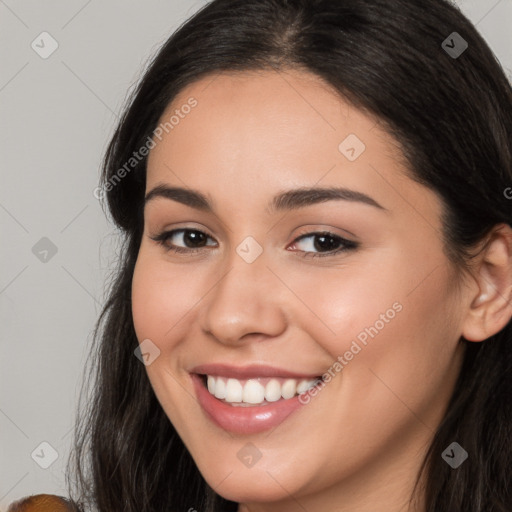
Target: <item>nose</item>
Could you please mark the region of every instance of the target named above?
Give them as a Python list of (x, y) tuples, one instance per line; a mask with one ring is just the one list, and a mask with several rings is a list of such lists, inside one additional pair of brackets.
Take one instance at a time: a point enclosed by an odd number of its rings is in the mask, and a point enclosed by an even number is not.
[(248, 263), (234, 250), (224, 270), (209, 293), (204, 298), (199, 316), (203, 332), (212, 336), (220, 343), (227, 345), (239, 345), (246, 342), (250, 339), (257, 340), (278, 336), (286, 329), (286, 318), (284, 310), (285, 301), (290, 300), (282, 283), (268, 267), (264, 251), (255, 261)]

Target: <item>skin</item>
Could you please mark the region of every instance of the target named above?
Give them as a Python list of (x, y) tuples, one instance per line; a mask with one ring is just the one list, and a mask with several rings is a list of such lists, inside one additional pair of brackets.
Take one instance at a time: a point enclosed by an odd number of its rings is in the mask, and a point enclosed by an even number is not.
[[(208, 196), (216, 207), (213, 215), (162, 197), (148, 202), (144, 213), (144, 232), (133, 278), (132, 298), (134, 327), (139, 341), (149, 338), (162, 352), (146, 369), (157, 398), (183, 440), (208, 484), (224, 497), (240, 503), (239, 512), (336, 510), (342, 512), (424, 510), (421, 498), (416, 508), (407, 504), (423, 456), (445, 411), (460, 369), (464, 347), (459, 337), (478, 342), (499, 331), (510, 319), (510, 232), (502, 228), (476, 262), (471, 279), (457, 281), (455, 270), (444, 253), (441, 238), (441, 200), (433, 192), (410, 179), (398, 145), (376, 120), (351, 106), (314, 75), (290, 70), (209, 76), (185, 88), (168, 107), (161, 120), (165, 120), (192, 96), (199, 102), (149, 153), (146, 193), (159, 183), (196, 189)], [(311, 401), (270, 432), (243, 436), (227, 432), (210, 422), (198, 403), (188, 372), (198, 364), (220, 362), (234, 365), (265, 364), (320, 376), (342, 356), (365, 328), (371, 326), (396, 302), (403, 307)], [(354, 201), (329, 201), (284, 213), (270, 214), (265, 205), (278, 192), (304, 186), (343, 186), (372, 196), (385, 210)], [(174, 254), (150, 238), (165, 231), (187, 227), (208, 234), (199, 253)], [(303, 251), (327, 253), (330, 248), (315, 247), (315, 236), (297, 242), (298, 236), (324, 230), (360, 244), (358, 248), (330, 256), (302, 259)], [(237, 246), (250, 235), (262, 246), (263, 253), (250, 265), (236, 253)], [(349, 134), (355, 134), (367, 147), (352, 163), (337, 148)], [(263, 455), (251, 469), (240, 462), (236, 453), (250, 441)], [(200, 247), (178, 233), (166, 242), (184, 248)]]

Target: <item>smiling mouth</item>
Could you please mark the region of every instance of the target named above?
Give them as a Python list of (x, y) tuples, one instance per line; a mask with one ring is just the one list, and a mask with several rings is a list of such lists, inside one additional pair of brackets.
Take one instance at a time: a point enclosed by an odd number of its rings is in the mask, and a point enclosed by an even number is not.
[(274, 377), (260, 377), (248, 379), (237, 379), (220, 376), (200, 374), (201, 381), (210, 394), (220, 401), (235, 407), (246, 407), (268, 405), (280, 401), (287, 400), (306, 392), (314, 387), (322, 380), (320, 376), (312, 380)]

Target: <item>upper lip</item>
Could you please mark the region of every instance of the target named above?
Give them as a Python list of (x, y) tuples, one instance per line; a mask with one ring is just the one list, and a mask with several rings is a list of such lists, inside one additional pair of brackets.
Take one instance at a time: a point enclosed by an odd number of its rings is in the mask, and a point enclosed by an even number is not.
[(219, 376), (238, 379), (248, 379), (260, 377), (284, 377), (300, 379), (313, 379), (318, 378), (318, 374), (308, 374), (295, 372), (275, 367), (263, 365), (234, 366), (218, 363), (216, 364), (207, 364), (199, 365), (191, 369), (190, 373), (206, 375)]

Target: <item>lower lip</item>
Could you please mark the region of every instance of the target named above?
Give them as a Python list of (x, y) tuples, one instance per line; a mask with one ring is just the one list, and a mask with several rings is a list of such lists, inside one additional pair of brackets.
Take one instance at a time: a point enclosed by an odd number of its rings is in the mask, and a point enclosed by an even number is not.
[(191, 374), (197, 396), (200, 404), (211, 420), (220, 427), (231, 432), (241, 434), (250, 434), (262, 432), (276, 427), (295, 411), (302, 407), (298, 395), (290, 399), (277, 401), (273, 403), (263, 406), (254, 406), (242, 407), (232, 406), (214, 397), (206, 388), (201, 377), (196, 374)]

